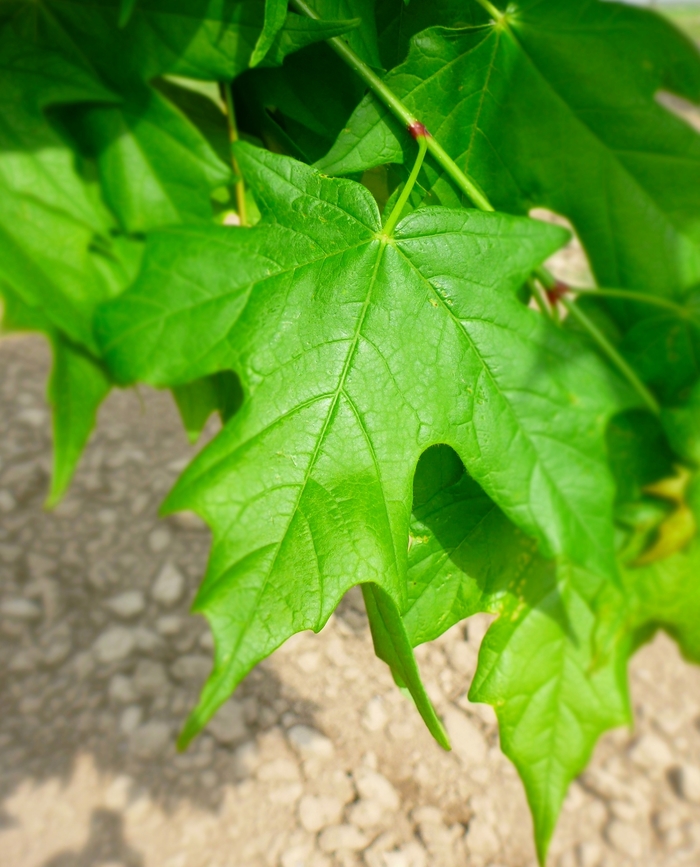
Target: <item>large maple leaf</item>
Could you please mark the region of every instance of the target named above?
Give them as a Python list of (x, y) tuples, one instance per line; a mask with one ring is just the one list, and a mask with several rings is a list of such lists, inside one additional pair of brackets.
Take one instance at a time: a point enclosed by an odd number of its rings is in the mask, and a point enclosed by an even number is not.
[[(479, 3), (491, 9), (496, 19), (485, 25), (459, 30), (432, 28), (414, 36), (408, 58), (386, 76), (385, 82), (428, 127), (458, 164), (481, 183), (498, 209), (520, 214), (535, 206), (545, 206), (570, 218), (585, 245), (600, 285), (633, 287), (666, 294), (680, 291), (700, 280), (700, 136), (656, 101), (659, 90), (667, 90), (693, 101), (700, 101), (700, 58), (696, 47), (669, 23), (649, 11), (598, 0), (499, 0), (495, 4)], [(319, 167), (330, 173), (347, 174), (389, 162), (403, 162), (406, 149), (404, 129), (372, 95), (367, 95)], [(445, 173), (428, 166), (426, 188), (440, 204), (456, 204), (458, 197)]]
[(533, 267), (566, 237), (556, 227), (505, 215), (426, 207), (402, 221), (391, 238), (384, 235), (375, 202), (367, 190), (354, 182), (329, 179), (291, 159), (240, 144), (236, 155), (263, 211), (263, 221), (252, 229), (194, 227), (168, 230), (152, 236), (141, 275), (129, 291), (103, 308), (97, 322), (105, 356), (117, 379), (173, 386), (229, 367), (239, 374), (247, 397), (241, 409), (185, 473), (166, 502), (166, 510), (194, 509), (212, 525), (215, 540), (208, 573), (194, 607), (208, 617), (216, 638), (215, 668), (183, 736), (195, 734), (253, 665), (297, 631), (321, 628), (345, 591), (355, 584), (373, 584), (380, 590), (374, 626), (381, 656), (406, 656), (408, 645), (388, 650), (398, 610), (405, 608), (407, 548), (413, 474), (421, 452), (437, 442), (451, 445), (493, 500), (549, 554), (565, 554), (603, 576), (614, 572), (611, 513), (613, 487), (605, 462), (603, 434), (609, 413), (619, 405), (618, 387), (601, 361), (575, 338), (517, 301), (516, 290)]

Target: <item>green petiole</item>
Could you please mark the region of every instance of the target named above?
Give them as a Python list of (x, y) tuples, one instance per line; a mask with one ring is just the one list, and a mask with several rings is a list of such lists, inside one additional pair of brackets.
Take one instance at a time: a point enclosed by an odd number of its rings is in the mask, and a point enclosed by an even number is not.
[(417, 139), (419, 146), (419, 152), (412, 170), (406, 183), (383, 229), (383, 233), (387, 236), (391, 236), (394, 230), (404, 208), (410, 196), (423, 163), (428, 144), (428, 136), (424, 135), (420, 135)]
[(504, 15), (505, 14), (498, 9), (488, 0), (476, 0), (487, 12), (492, 17), (495, 22), (500, 22)]

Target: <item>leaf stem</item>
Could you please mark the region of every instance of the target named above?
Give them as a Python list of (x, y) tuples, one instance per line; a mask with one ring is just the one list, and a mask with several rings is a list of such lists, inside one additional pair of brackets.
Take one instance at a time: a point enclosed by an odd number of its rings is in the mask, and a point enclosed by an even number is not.
[(233, 145), (239, 140), (232, 94), (231, 83), (226, 81), (223, 86), (227, 112), (227, 117), (229, 137), (231, 148), (231, 164), (234, 172), (237, 178), (235, 185), (235, 195), (238, 214), (241, 226), (247, 226), (247, 212), (245, 198), (245, 183), (243, 179), (234, 154)]
[(553, 319), (553, 312), (545, 291), (540, 282), (531, 277), (531, 278), (527, 281), (535, 301), (542, 314)]
[(596, 288), (582, 288), (569, 286), (567, 290), (580, 296), (607, 297), (616, 298), (659, 307), (673, 311), (679, 316), (685, 318), (688, 316), (688, 311), (680, 305), (666, 298), (661, 297), (639, 292), (618, 289)]
[[(372, 91), (407, 128), (413, 127), (418, 121), (407, 107), (386, 85), (366, 63), (352, 50), (348, 44), (338, 37), (327, 39), (327, 43), (338, 55), (365, 83)], [(494, 211), (493, 207), (478, 183), (463, 172), (435, 139), (431, 135), (427, 140), (427, 150), (441, 167), (478, 208), (485, 211)], [(321, 18), (305, 0), (290, 0), (291, 4), (296, 10), (310, 18), (317, 20)]]
[(498, 9), (488, 0), (476, 0), (488, 13), (492, 17), (495, 22), (500, 22), (504, 15), (505, 14)]
[(407, 181), (383, 229), (384, 235), (391, 236), (400, 218), (402, 212), (411, 194), (424, 160), (428, 144), (428, 136), (424, 135), (420, 135), (417, 139), (419, 146), (419, 151), (415, 163)]
[(602, 351), (620, 372), (645, 403), (648, 408), (654, 415), (659, 416), (661, 411), (659, 403), (649, 390), (639, 378), (633, 369), (594, 323), (577, 305), (563, 296), (560, 300), (571, 316), (573, 316), (597, 344)]

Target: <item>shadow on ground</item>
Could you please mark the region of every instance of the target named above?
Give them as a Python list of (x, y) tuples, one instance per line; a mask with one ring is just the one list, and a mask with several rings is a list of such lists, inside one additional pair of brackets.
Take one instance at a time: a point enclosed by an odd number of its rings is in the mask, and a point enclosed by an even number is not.
[[(77, 755), (91, 754), (98, 770), (130, 777), (135, 787), (168, 810), (186, 799), (205, 809), (217, 810), (225, 784), (245, 778), (246, 770), (237, 757), (238, 747), (281, 721), (313, 723), (315, 707), (279, 682), (271, 669), (261, 664), (241, 686), (230, 722), (200, 737), (184, 755), (175, 754), (174, 739), (210, 667), (211, 641), (205, 621), (187, 612), (206, 564), (210, 533), (194, 516), (176, 516), (164, 522), (156, 517), (158, 505), (193, 452), (187, 445), (168, 393), (150, 394), (144, 402), (133, 392), (114, 393), (101, 412), (98, 432), (90, 444), (68, 497), (53, 513), (43, 509), (50, 471), (50, 419), (42, 392), (50, 360), (41, 340), (25, 338), (0, 342), (0, 708), (0, 805), (24, 782), (71, 778)], [(54, 857), (45, 867), (75, 867), (111, 860), (126, 865), (139, 865), (142, 861), (124, 844), (119, 814), (100, 809), (93, 812), (89, 841), (81, 852)], [(348, 618), (362, 621), (362, 615), (346, 605)], [(0, 809), (0, 827), (13, 823)]]

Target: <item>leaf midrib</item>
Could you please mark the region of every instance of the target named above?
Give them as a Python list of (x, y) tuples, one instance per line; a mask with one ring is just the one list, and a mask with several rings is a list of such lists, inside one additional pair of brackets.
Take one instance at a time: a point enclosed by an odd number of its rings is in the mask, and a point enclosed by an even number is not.
[[(241, 627), (234, 647), (230, 652), (230, 662), (226, 667), (229, 672), (235, 664), (238, 651), (246, 636), (256, 614), (259, 602), (266, 588), (299, 507), (317, 460), (328, 429), (335, 414), (341, 395), (345, 394), (345, 383), (355, 355), (361, 334), (362, 328), (370, 306), (379, 268), (386, 246), (386, 242), (380, 241), (376, 260), (363, 307), (360, 313), (352, 343), (348, 351), (346, 360), (338, 380), (338, 385), (335, 391), (320, 433), (300, 486), (298, 495), (286, 526), (274, 550), (272, 561), (258, 590), (254, 603), (250, 608), (249, 616)], [(319, 618), (323, 611), (319, 610)]]

